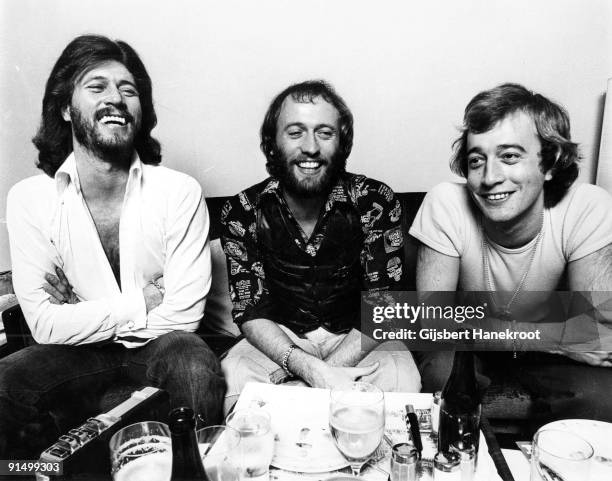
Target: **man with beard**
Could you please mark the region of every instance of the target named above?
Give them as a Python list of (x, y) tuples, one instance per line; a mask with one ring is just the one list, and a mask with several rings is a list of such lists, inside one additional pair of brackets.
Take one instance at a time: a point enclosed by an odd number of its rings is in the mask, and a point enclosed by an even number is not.
[(331, 388), (356, 379), (372, 382), (387, 391), (420, 391), (420, 378), (411, 355), (401, 342), (389, 342), (378, 345), (366, 338), (362, 341), (359, 326), (360, 290), (379, 291), (399, 289), (402, 271), (401, 205), (390, 188), (378, 181), (346, 172), (345, 166), (352, 147), (353, 117), (345, 102), (323, 81), (310, 81), (291, 86), (277, 96), (270, 105), (261, 129), (261, 145), (271, 177), (241, 192), (227, 203), (222, 214), (222, 240), (227, 258), (234, 319), (246, 338), (232, 348), (221, 364), (229, 386), (224, 409), (229, 410), (247, 381), (280, 383), (292, 379), (314, 387)]
[[(120, 378), (168, 390), (172, 407), (189, 405), (209, 423), (219, 422), (225, 385), (218, 360), (201, 338), (194, 333), (200, 321), (211, 280), (210, 253), (208, 239), (209, 218), (199, 183), (186, 175), (160, 166), (160, 145), (150, 134), (156, 123), (150, 79), (136, 52), (127, 43), (89, 34), (75, 39), (67, 46), (56, 63), (46, 84), (41, 128), (33, 141), (40, 152), (38, 166), (47, 174), (24, 179), (11, 189), (8, 199), (8, 223), (15, 290), (27, 322), (37, 343), (0, 360), (0, 458), (6, 457), (7, 443), (24, 457), (35, 456), (59, 434), (48, 421), (48, 411), (71, 410), (69, 419), (59, 419), (60, 430), (68, 429), (92, 414), (82, 403), (84, 397), (100, 394)], [(33, 437), (24, 434), (42, 426), (50, 429)]]

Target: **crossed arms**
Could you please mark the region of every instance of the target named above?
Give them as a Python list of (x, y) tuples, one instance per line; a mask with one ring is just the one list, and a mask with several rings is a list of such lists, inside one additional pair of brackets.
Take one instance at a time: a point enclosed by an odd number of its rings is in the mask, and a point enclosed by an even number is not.
[[(68, 261), (53, 241), (52, 213), (48, 203), (31, 201), (42, 193), (39, 185), (18, 184), (9, 194), (7, 212), (15, 291), (34, 338), (38, 343), (61, 344), (83, 344), (115, 339), (119, 336), (134, 336), (148, 340), (175, 329), (195, 331), (203, 312), (205, 299), (210, 285), (210, 253), (207, 237), (209, 225), (208, 215), (200, 187), (194, 179), (190, 179), (171, 197), (165, 198), (167, 215), (161, 228), (163, 237), (159, 242), (165, 248), (147, 255), (155, 243), (145, 244), (139, 235), (132, 234), (132, 252), (121, 255), (133, 255), (133, 286), (113, 293), (109, 288), (101, 294), (95, 292), (103, 272), (87, 271), (88, 259), (84, 256)], [(143, 265), (153, 258), (156, 264), (157, 276), (163, 275), (165, 294), (162, 301), (159, 291), (149, 283), (151, 277), (143, 278)], [(56, 294), (67, 295), (73, 303), (56, 304), (43, 287), (51, 279), (48, 274), (56, 276)], [(139, 226), (140, 218), (125, 216), (122, 212), (122, 223)], [(58, 266), (68, 278), (58, 284), (61, 277)], [(73, 229), (93, 228), (93, 226), (72, 225)], [(42, 195), (55, 198), (43, 189)], [(143, 229), (148, 228), (148, 223), (142, 221)], [(50, 185), (48, 177), (43, 185)]]

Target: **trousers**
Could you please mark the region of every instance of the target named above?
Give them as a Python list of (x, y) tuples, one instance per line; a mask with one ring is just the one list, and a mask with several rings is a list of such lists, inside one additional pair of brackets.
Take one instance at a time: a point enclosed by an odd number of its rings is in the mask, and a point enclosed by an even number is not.
[[(236, 402), (246, 382), (258, 382), (278, 384), (288, 381), (289, 377), (282, 368), (246, 340), (243, 339), (231, 349), (223, 359), (221, 364), (227, 383), (227, 391), (224, 403), (224, 412), (228, 413)], [(421, 380), (417, 366), (411, 354), (403, 343), (398, 341), (390, 341), (380, 344), (360, 361), (356, 366), (364, 366), (379, 362), (380, 366), (375, 372), (359, 379), (375, 385), (384, 391), (407, 392), (419, 392), (421, 388)], [(313, 356), (323, 359), (336, 349), (347, 334), (334, 334), (322, 328), (306, 333), (304, 337), (300, 337), (284, 325), (279, 325), (296, 345)], [(291, 381), (291, 384), (306, 386), (305, 381)]]
[[(203, 417), (206, 424), (218, 424), (222, 419), (222, 408), (225, 391), (225, 382), (218, 359), (204, 341), (196, 334), (180, 331), (173, 331), (151, 341), (143, 347), (129, 349), (120, 344), (88, 345), (32, 345), (0, 360), (0, 458), (6, 459), (6, 452), (17, 453), (24, 459), (34, 459), (57, 438), (58, 429), (65, 430), (80, 424), (89, 416), (97, 414), (97, 402), (108, 388), (119, 381), (126, 380), (163, 389), (169, 393), (171, 407), (188, 406)], [(59, 410), (69, 413), (69, 417), (54, 428), (49, 426), (49, 411)]]
[[(608, 367), (597, 367), (578, 362), (561, 355), (541, 352), (533, 352), (519, 353), (515, 360), (511, 352), (479, 352), (474, 354), (477, 379), (481, 388), (485, 389), (491, 381), (501, 374), (513, 377), (531, 396), (534, 404), (532, 415), (534, 425), (541, 425), (555, 420), (571, 418), (584, 418), (612, 422), (612, 404), (609, 400), (609, 394), (612, 390), (612, 369)], [(415, 353), (423, 381), (423, 389), (427, 392), (434, 392), (442, 389), (451, 371), (454, 355), (453, 351), (436, 351)]]

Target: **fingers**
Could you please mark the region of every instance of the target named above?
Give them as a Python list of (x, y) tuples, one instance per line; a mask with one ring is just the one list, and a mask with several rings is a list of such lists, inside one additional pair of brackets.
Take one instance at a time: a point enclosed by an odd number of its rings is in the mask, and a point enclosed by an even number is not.
[(375, 363), (368, 365), (354, 368), (356, 372), (356, 376), (355, 379), (372, 374), (377, 370), (380, 364), (379, 362), (375, 362)]
[(56, 266), (55, 270), (57, 275), (59, 279), (62, 283), (64, 285), (68, 288), (72, 287), (71, 286), (61, 268)]
[[(52, 274), (48, 273), (45, 276), (45, 280), (65, 297), (69, 299), (70, 293), (70, 285), (64, 282), (58, 277)], [(66, 279), (65, 276), (62, 278)], [(62, 274), (63, 277), (63, 271)]]
[(155, 308), (160, 305), (163, 300), (163, 293), (152, 281), (143, 288), (143, 292), (147, 314), (151, 310)]
[(46, 283), (42, 285), (42, 289), (51, 297), (49, 299), (51, 303), (56, 304), (62, 304), (67, 302), (67, 298), (57, 289), (52, 285)]
[(49, 283), (43, 284), (43, 290), (50, 295), (49, 301), (54, 304), (74, 303), (79, 301), (73, 293), (72, 288), (65, 275), (62, 269), (56, 266), (55, 268), (56, 275), (49, 273), (45, 274), (45, 280)]

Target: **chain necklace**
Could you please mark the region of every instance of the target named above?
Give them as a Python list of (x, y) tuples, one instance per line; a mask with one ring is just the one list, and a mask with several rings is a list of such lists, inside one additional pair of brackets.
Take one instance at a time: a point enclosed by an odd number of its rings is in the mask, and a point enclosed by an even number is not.
[[(521, 293), (526, 280), (534, 260), (536, 252), (543, 236), (544, 224), (544, 210), (542, 210), (540, 228), (533, 246), (531, 249), (526, 267), (509, 301), (503, 306), (499, 306), (499, 309), (494, 297), (495, 287), (491, 272), (489, 276), (490, 269), (490, 265), (488, 249), (489, 245), (481, 216), (480, 226), (481, 230), (481, 245), (482, 251), (483, 271), (486, 287), (490, 294), (491, 303), (495, 311), (495, 315), (504, 320), (511, 321), (515, 327), (516, 319), (512, 316), (511, 307)], [(515, 341), (513, 338), (513, 356), (516, 360), (516, 354)]]

